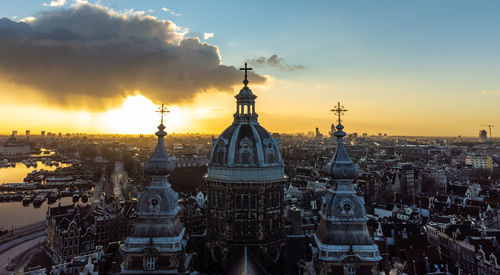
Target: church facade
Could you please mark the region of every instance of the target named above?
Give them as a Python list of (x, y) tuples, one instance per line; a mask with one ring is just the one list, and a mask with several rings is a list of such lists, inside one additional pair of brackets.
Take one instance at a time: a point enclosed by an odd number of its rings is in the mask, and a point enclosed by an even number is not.
[(224, 272), (231, 270), (235, 258), (244, 256), (244, 251), (259, 259), (263, 268), (267, 270), (282, 270), (279, 263), (283, 249), (284, 231), (283, 221), (284, 201), (284, 183), (286, 179), (284, 172), (284, 164), (279, 151), (279, 140), (273, 138), (271, 134), (259, 124), (255, 106), (256, 97), (248, 86), (247, 72), (248, 68), (245, 64), (245, 75), (244, 86), (236, 96), (236, 110), (233, 123), (217, 138), (213, 140), (213, 146), (205, 178), (208, 190), (208, 221), (207, 244), (211, 255), (211, 261), (214, 266), (213, 271)]

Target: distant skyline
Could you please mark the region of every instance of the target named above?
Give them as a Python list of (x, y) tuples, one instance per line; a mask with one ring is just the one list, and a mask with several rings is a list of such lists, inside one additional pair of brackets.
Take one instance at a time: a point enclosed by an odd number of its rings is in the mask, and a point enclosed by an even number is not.
[(235, 104), (234, 96), (242, 86), (243, 74), (239, 69), (247, 60), (253, 68), (249, 86), (257, 96), (256, 105), (260, 123), (271, 132), (293, 133), (314, 131), (317, 126), (326, 135), (336, 118), (330, 111), (339, 101), (349, 110), (344, 117), (347, 132), (415, 136), (477, 136), (484, 124), (494, 124), (493, 137), (500, 136), (500, 73), (500, 2), (494, 1), (305, 1), (150, 1), (116, 0), (88, 1), (33, 1), (0, 1), (0, 38), (0, 133), (7, 134), (14, 130), (66, 132), (151, 134), (159, 122), (156, 106), (166, 103), (172, 111), (166, 118), (167, 132), (218, 134), (231, 123)]

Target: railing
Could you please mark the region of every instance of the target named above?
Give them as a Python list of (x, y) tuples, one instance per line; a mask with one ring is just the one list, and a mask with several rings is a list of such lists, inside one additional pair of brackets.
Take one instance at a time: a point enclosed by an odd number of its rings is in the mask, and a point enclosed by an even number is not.
[(8, 229), (6, 233), (0, 234), (0, 243), (13, 239), (13, 238), (32, 233), (45, 229), (46, 224), (46, 220), (42, 220), (36, 222), (16, 227), (11, 227), (11, 229)]

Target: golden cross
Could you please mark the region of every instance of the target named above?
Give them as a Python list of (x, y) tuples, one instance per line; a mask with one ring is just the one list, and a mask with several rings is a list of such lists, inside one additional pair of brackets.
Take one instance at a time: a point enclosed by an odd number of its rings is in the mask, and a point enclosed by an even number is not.
[(337, 115), (338, 115), (338, 122), (340, 125), (341, 121), (341, 116), (344, 115), (344, 112), (349, 111), (343, 107), (345, 106), (340, 105), (340, 102), (338, 102), (338, 105), (333, 109), (330, 110), (333, 112)]
[(171, 111), (167, 110), (166, 105), (165, 107), (163, 103), (162, 106), (157, 109), (159, 110), (155, 111), (161, 113), (161, 124), (163, 124), (163, 121), (165, 113), (169, 113)]

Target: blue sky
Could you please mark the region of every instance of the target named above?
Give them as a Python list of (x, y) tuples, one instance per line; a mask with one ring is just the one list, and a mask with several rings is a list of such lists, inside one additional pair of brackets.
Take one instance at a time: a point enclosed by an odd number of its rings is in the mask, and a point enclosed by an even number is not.
[[(271, 75), (276, 81), (266, 98), (270, 103), (264, 106), (264, 111), (275, 117), (274, 124), (293, 112), (273, 112), (271, 105), (286, 97), (293, 98), (306, 97), (302, 104), (312, 106), (301, 111), (306, 115), (326, 106), (314, 102), (328, 100), (333, 106), (338, 99), (345, 101), (363, 114), (378, 112), (382, 106), (395, 112), (384, 111), (380, 116), (367, 121), (355, 115), (354, 122), (359, 122), (359, 128), (374, 129), (379, 126), (382, 132), (416, 134), (425, 134), (426, 123), (414, 128), (406, 126), (403, 122), (392, 123), (387, 120), (408, 111), (404, 119), (410, 123), (435, 117), (446, 119), (443, 124), (456, 128), (464, 122), (476, 125), (487, 123), (500, 123), (500, 1), (460, 1), (456, 0), (402, 1), (212, 1), (195, 0), (159, 1), (104, 0), (95, 2), (118, 11), (130, 10), (144, 11), (158, 18), (171, 20), (179, 26), (190, 29), (188, 36), (203, 37), (203, 33), (215, 33), (206, 42), (218, 46), (224, 64), (239, 66), (247, 59), (276, 54), (288, 64), (305, 66), (305, 68), (289, 72), (284, 72), (271, 67), (258, 68), (260, 73)], [(55, 8), (42, 6), (48, 1), (2, 1), (0, 3), (0, 16), (19, 19)], [(443, 135), (476, 135), (477, 125), (467, 131), (450, 129), (434, 132)], [(328, 126), (327, 114), (315, 116), (304, 124), (313, 129), (315, 121), (324, 128)], [(473, 119), (464, 115), (466, 108), (475, 115)], [(297, 104), (293, 99), (287, 99), (284, 104)], [(67, 0), (66, 8), (74, 2)], [(380, 120), (386, 121), (377, 126)]]

